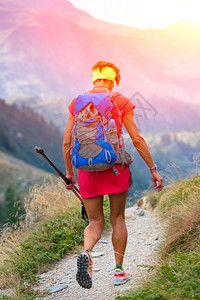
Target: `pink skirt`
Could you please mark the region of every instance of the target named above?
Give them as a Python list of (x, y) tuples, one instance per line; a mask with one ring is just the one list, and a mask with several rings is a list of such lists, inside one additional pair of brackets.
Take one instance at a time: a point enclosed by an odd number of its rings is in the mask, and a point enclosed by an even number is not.
[(118, 176), (114, 173), (112, 169), (110, 169), (103, 171), (87, 172), (89, 171), (78, 170), (78, 180), (80, 192), (82, 198), (89, 198), (94, 197), (98, 195), (106, 195), (118, 193), (126, 191), (129, 188), (130, 184), (130, 172), (128, 166), (124, 166), (123, 170), (121, 170), (121, 164), (116, 164), (115, 166), (117, 170), (118, 170), (120, 174)]

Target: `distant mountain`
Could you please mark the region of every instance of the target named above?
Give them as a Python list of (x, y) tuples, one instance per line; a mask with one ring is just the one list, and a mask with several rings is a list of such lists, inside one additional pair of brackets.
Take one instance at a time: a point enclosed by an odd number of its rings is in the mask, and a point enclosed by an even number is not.
[(200, 62), (199, 58), (200, 48), (200, 27), (190, 23), (182, 22), (164, 29), (151, 29), (143, 30), (101, 22), (96, 20), (84, 12), (76, 8), (66, 0), (0, 0), (0, 97), (13, 100), (17, 97), (29, 97), (41, 95), (49, 98), (65, 97), (67, 104), (78, 93), (91, 87), (91, 66), (99, 60), (111, 60), (121, 68), (122, 78), (120, 90), (130, 97), (138, 91), (154, 105), (154, 99), (175, 99), (190, 102), (198, 102), (200, 97), (199, 82), (199, 76)]
[[(136, 123), (139, 129), (142, 134), (162, 132), (166, 132), (169, 131), (174, 132), (186, 130), (187, 131), (200, 130), (200, 104), (189, 104), (175, 98), (162, 97), (158, 98), (155, 94), (153, 101), (148, 101), (149, 99), (144, 98), (142, 94), (136, 92), (130, 99), (136, 106), (134, 113)], [(68, 115), (67, 101), (63, 98), (59, 98), (53, 99), (36, 96), (38, 97), (17, 98), (15, 102), (20, 108), (23, 104), (29, 106), (44, 116), (47, 120), (51, 121), (58, 126), (61, 132), (63, 133), (65, 128)]]
[(0, 100), (0, 150), (5, 152), (18, 158), (23, 160), (28, 163), (33, 165), (44, 169), (44, 170), (52, 172), (52, 169), (46, 161), (45, 159), (41, 158), (41, 156), (34, 151), (34, 146), (38, 146), (42, 147), (49, 156), (60, 169), (61, 167), (64, 172), (65, 168), (64, 163), (62, 152), (62, 136), (58, 128), (52, 123), (45, 121), (42, 115), (35, 111), (29, 107), (23, 105), (20, 110), (16, 105), (12, 105), (6, 104), (4, 100)]
[[(163, 179), (165, 187), (166, 186), (176, 180), (180, 180), (180, 178), (188, 178), (197, 174), (199, 174), (200, 170), (200, 151), (199, 153), (200, 145), (200, 131), (186, 131), (182, 132), (167, 132), (163, 133), (151, 134), (144, 136), (152, 156), (154, 163), (156, 163), (158, 167), (158, 170)], [(132, 187), (131, 192), (132, 196), (133, 195), (148, 189), (145, 185), (146, 181), (148, 182), (148, 188), (152, 190), (153, 189), (153, 185), (150, 172), (147, 166), (134, 147), (131, 140), (127, 139), (125, 143), (125, 147), (132, 156), (133, 162), (130, 167), (131, 172), (133, 177), (133, 182), (137, 185)]]

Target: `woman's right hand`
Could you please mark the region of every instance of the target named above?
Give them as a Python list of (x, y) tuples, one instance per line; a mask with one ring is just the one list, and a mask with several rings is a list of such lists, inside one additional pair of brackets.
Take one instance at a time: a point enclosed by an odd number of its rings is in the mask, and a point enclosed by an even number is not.
[(157, 189), (158, 193), (159, 192), (163, 189), (164, 185), (163, 183), (163, 179), (160, 175), (157, 170), (152, 170), (151, 173), (151, 177), (154, 185), (154, 189)]
[(71, 174), (67, 173), (66, 177), (73, 182), (69, 184), (64, 183), (66, 188), (66, 189), (71, 190), (75, 189), (74, 188), (74, 186), (76, 182), (76, 178), (74, 173), (69, 173)]

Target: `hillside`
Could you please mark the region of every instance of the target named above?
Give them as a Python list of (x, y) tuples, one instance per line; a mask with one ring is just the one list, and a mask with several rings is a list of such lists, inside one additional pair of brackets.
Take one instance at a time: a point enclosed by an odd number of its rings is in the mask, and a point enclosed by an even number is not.
[(46, 170), (52, 172), (52, 169), (45, 160), (40, 157), (34, 150), (34, 146), (38, 146), (43, 147), (46, 152), (51, 158), (58, 167), (64, 169), (64, 163), (62, 153), (62, 136), (60, 133), (58, 128), (52, 123), (46, 121), (41, 114), (38, 113), (29, 107), (23, 105), (20, 109), (15, 105), (8, 105), (4, 101), (0, 99), (0, 150), (1, 150), (15, 156), (15, 157), (23, 160), (28, 163)]
[(0, 151), (0, 202), (4, 202), (4, 194), (6, 189), (9, 185), (13, 187), (19, 195), (20, 194), (22, 197), (28, 194), (30, 188), (35, 184), (42, 184), (45, 178), (46, 178), (50, 175), (49, 173), (28, 164), (23, 161), (13, 157), (5, 153)]
[(27, 197), (35, 184), (40, 185), (44, 184), (45, 180), (47, 182), (55, 176), (42, 170), (24, 162), (5, 153), (0, 151), (0, 235), (3, 224), (8, 222), (15, 223), (20, 216), (24, 214), (24, 205), (25, 197)]
[(27, 1), (15, 0), (4, 1), (0, 0), (0, 63), (1, 75), (0, 79), (1, 97), (12, 100), (18, 97), (41, 95), (53, 98), (58, 97), (66, 97), (67, 102), (80, 91), (90, 89), (91, 69), (92, 65), (98, 60), (111, 60), (120, 67), (122, 75), (121, 89), (129, 98), (138, 91), (154, 105), (155, 94), (160, 99), (164, 97), (170, 99), (174, 98), (186, 102), (198, 102), (199, 97), (198, 80), (200, 63), (198, 58), (200, 47), (199, 35), (200, 29), (198, 25), (182, 22), (163, 29), (153, 29), (143, 30), (101, 22), (96, 20), (84, 12), (74, 7), (68, 0), (52, 0), (48, 1), (32, 0)]

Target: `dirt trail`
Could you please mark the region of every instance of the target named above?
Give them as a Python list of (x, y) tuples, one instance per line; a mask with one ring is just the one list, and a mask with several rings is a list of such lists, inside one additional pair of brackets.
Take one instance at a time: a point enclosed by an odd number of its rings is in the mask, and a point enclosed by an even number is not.
[(136, 207), (133, 207), (126, 209), (126, 222), (128, 230), (128, 241), (124, 264), (125, 269), (132, 274), (132, 279), (123, 286), (113, 287), (113, 276), (114, 258), (111, 240), (111, 232), (104, 232), (101, 239), (94, 248), (93, 255), (93, 260), (94, 264), (93, 271), (93, 287), (89, 290), (82, 289), (75, 280), (77, 255), (69, 255), (56, 264), (54, 268), (46, 273), (42, 274), (39, 286), (37, 288), (42, 289), (40, 290), (51, 288), (63, 288), (63, 290), (50, 294), (42, 298), (48, 300), (52, 299), (63, 300), (67, 299), (74, 300), (80, 299), (83, 300), (104, 300), (113, 299), (118, 295), (125, 290), (136, 286), (140, 282), (144, 280), (148, 269), (145, 265), (151, 266), (155, 264), (158, 258), (158, 252), (164, 236), (165, 228), (158, 215), (154, 212), (152, 213), (146, 210), (144, 216), (136, 215)]

